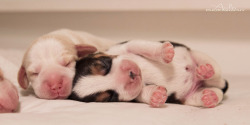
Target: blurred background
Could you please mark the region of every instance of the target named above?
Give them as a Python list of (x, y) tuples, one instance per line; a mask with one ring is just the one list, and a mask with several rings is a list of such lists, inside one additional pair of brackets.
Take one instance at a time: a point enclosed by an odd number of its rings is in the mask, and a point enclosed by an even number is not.
[(85, 31), (100, 36), (120, 42), (132, 39), (142, 39), (158, 41), (159, 40), (170, 40), (186, 44), (192, 48), (205, 52), (217, 60), (222, 67), (223, 72), (227, 75), (239, 75), (250, 76), (250, 61), (249, 57), (250, 51), (250, 0), (213, 0), (205, 1), (191, 0), (187, 1), (183, 0), (98, 0), (11, 0), (0, 0), (0, 49), (16, 49), (25, 50), (31, 42), (40, 36), (57, 29), (66, 28)]

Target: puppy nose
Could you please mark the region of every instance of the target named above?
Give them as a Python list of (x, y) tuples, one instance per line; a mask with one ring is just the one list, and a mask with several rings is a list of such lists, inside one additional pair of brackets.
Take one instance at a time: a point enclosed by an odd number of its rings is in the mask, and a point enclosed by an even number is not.
[(61, 89), (62, 89), (63, 80), (61, 76), (56, 74), (52, 74), (48, 77), (47, 82), (47, 84), (51, 90), (55, 91), (56, 92)]
[(49, 85), (51, 90), (56, 91), (61, 89), (62, 87), (62, 82), (57, 82), (59, 83), (53, 83)]
[(121, 69), (123, 72), (127, 72), (127, 73), (131, 79), (135, 79), (136, 76), (140, 76), (141, 75), (140, 70), (140, 69), (137, 64), (132, 61), (128, 60), (122, 60), (121, 65)]
[(131, 70), (129, 73), (130, 78), (133, 79), (135, 78), (136, 74), (134, 74)]

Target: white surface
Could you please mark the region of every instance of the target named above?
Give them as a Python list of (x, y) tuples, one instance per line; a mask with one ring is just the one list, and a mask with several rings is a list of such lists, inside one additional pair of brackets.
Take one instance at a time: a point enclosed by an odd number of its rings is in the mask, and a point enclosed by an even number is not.
[(192, 10), (199, 11), (206, 11), (206, 9), (214, 9), (231, 10), (235, 10), (242, 9), (240, 10), (250, 9), (249, 2), (248, 0), (209, 0), (205, 1), (195, 0), (152, 0), (107, 0), (64, 0), (35, 0), (0, 0), (0, 12), (47, 12), (64, 11), (62, 12), (69, 11), (79, 11), (83, 12), (86, 11), (194, 11)]
[[(250, 125), (250, 87), (249, 80), (250, 82), (249, 67), (249, 59), (247, 54), (250, 54), (249, 43), (238, 44), (234, 43), (208, 43), (204, 42), (202, 43), (189, 43), (188, 45), (196, 49), (202, 50), (218, 60), (223, 67), (225, 77), (229, 82), (230, 86), (225, 98), (219, 106), (211, 109), (206, 109), (182, 105), (168, 104), (162, 108), (150, 108), (147, 104), (129, 103), (85, 103), (68, 100), (49, 100), (37, 99), (33, 95), (26, 92), (21, 92), (20, 97), (20, 110), (18, 113), (0, 114), (0, 125), (7, 125), (55, 125), (55, 124), (62, 125), (95, 125), (99, 124), (108, 125), (167, 125), (165, 124), (173, 125), (177, 124), (194, 125), (194, 124), (201, 125)], [(18, 50), (4, 49), (0, 48), (0, 65), (5, 73), (6, 77), (8, 78), (17, 85), (16, 75), (24, 52), (23, 50)], [(241, 73), (239, 69), (247, 71)]]

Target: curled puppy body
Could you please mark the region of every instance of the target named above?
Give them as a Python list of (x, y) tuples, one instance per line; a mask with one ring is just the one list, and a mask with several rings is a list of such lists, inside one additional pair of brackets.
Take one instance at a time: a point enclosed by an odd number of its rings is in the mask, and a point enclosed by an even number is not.
[(65, 99), (70, 95), (72, 87), (72, 83), (75, 72), (75, 61), (84, 56), (90, 53), (92, 53), (98, 50), (102, 51), (108, 48), (114, 42), (101, 38), (100, 38), (84, 32), (75, 31), (64, 29), (52, 32), (40, 37), (36, 40), (33, 43), (28, 49), (24, 55), (22, 64), (18, 74), (18, 81), (20, 85), (23, 89), (27, 89), (30, 83), (37, 97), (45, 99)]
[(18, 92), (16, 88), (10, 81), (5, 78), (4, 77), (3, 73), (0, 68), (0, 113), (4, 113), (13, 112), (17, 110), (19, 103), (19, 99)]
[(153, 42), (141, 40), (133, 40), (112, 47), (105, 53), (100, 53), (92, 54), (77, 62), (76, 67), (76, 73), (73, 84), (74, 86), (70, 98), (76, 100), (87, 102), (131, 101), (132, 100), (149, 104), (153, 107), (160, 107), (166, 102), (183, 104), (195, 106), (208, 107), (214, 107), (222, 101), (223, 95), (226, 91), (228, 86), (227, 82), (222, 78), (218, 64), (216, 64), (214, 60), (202, 53), (192, 50), (186, 46), (178, 43), (161, 41), (162, 42)]

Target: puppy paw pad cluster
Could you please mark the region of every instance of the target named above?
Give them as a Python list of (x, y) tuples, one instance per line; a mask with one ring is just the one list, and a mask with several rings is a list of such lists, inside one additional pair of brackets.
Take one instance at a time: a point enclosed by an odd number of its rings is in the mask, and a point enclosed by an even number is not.
[(164, 43), (162, 47), (161, 54), (162, 58), (165, 63), (170, 63), (172, 60), (174, 56), (174, 48), (172, 44), (170, 43)]
[(204, 89), (206, 90), (203, 90), (202, 95), (203, 93), (202, 99), (201, 97), (204, 107), (211, 108), (215, 107), (218, 103), (218, 97), (214, 91), (208, 89)]
[(211, 78), (214, 74), (214, 70), (212, 66), (213, 65), (207, 64), (203, 65), (201, 65), (196, 69), (197, 75), (198, 78), (203, 79), (207, 79)]
[(151, 97), (150, 104), (152, 107), (159, 107), (165, 104), (165, 103), (167, 99), (167, 91), (165, 87), (160, 86), (156, 88), (155, 93), (154, 91)]

